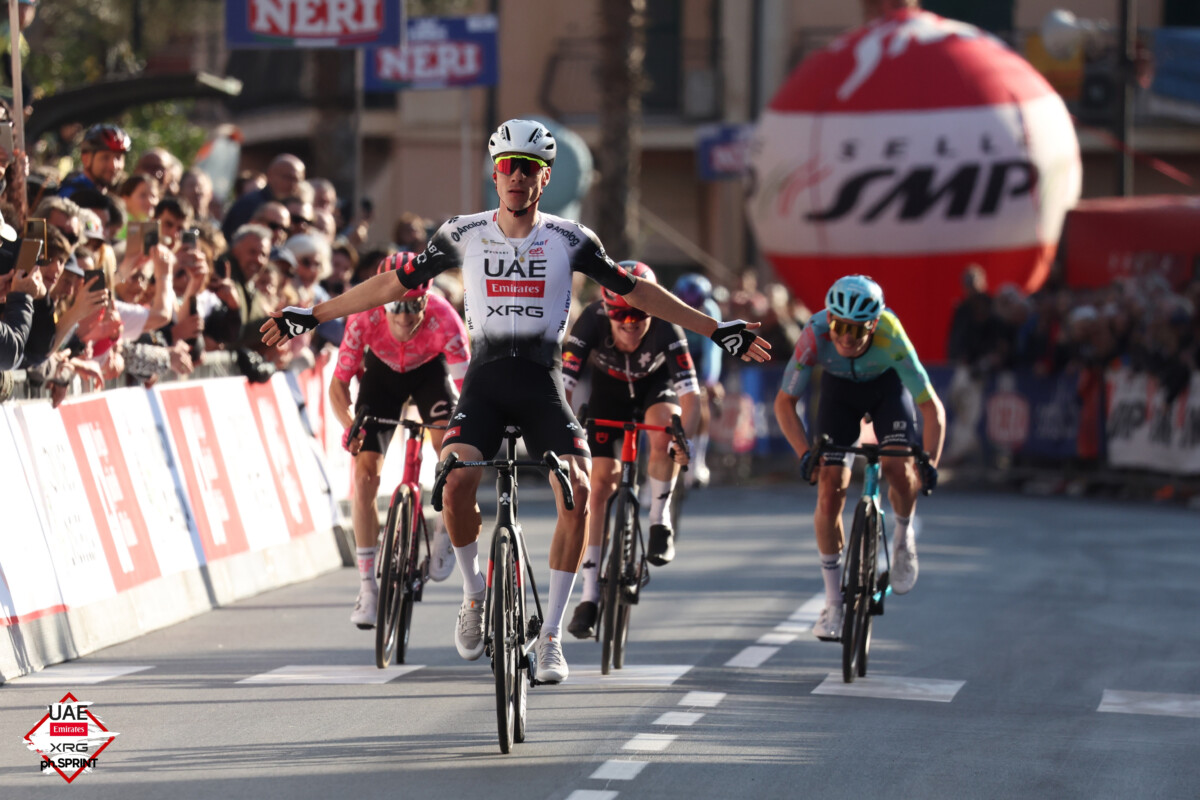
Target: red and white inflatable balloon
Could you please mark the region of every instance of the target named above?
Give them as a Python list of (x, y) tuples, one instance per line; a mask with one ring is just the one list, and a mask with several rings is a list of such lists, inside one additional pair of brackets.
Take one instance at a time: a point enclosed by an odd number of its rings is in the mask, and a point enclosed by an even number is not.
[(1030, 291), (1045, 281), (1066, 213), (1080, 196), (1081, 166), (1074, 126), (1060, 97), (1032, 66), (1000, 41), (972, 26), (918, 10), (899, 11), (843, 36), (802, 63), (776, 95), (759, 122), (752, 150), (749, 216), (760, 246), (783, 280), (811, 309), (822, 309), (825, 290), (840, 275), (863, 272), (879, 281), (925, 361), (943, 359), (953, 306), (961, 296), (960, 274), (970, 262), (984, 266), (993, 288), (1009, 281)]

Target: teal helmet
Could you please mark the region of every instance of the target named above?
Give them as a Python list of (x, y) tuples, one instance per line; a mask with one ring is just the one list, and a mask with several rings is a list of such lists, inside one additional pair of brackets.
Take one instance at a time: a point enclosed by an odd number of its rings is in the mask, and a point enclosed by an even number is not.
[(858, 323), (866, 323), (879, 319), (884, 309), (884, 300), (882, 288), (872, 278), (862, 275), (849, 275), (838, 279), (828, 290), (825, 300), (826, 307), (829, 313), (836, 317)]

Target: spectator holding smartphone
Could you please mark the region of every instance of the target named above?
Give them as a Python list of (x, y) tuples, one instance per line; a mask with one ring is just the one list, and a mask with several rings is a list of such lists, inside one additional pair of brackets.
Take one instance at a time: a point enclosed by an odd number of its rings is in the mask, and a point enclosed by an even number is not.
[(3, 313), (0, 317), (0, 370), (12, 370), (21, 363), (32, 324), (34, 301), (44, 297), (46, 293), (40, 270), (35, 269), (22, 273), (15, 269), (0, 277), (0, 301), (3, 305)]

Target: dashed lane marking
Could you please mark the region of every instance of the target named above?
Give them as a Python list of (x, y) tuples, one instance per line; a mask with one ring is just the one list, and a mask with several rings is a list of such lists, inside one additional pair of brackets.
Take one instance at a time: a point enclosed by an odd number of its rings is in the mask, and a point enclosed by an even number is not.
[(604, 790), (582, 790), (576, 790), (567, 796), (567, 800), (614, 800), (618, 795), (618, 791)]
[(625, 781), (635, 779), (649, 762), (613, 759), (605, 762), (589, 777), (593, 779), (602, 780), (616, 780)]
[(798, 633), (784, 632), (773, 632), (762, 635), (756, 643), (760, 645), (785, 645), (794, 642), (798, 637)]
[(738, 654), (725, 663), (725, 667), (756, 668), (779, 651), (780, 647), (752, 645), (745, 648)]
[(690, 691), (679, 701), (678, 705), (690, 707), (705, 707), (710, 708), (715, 707), (726, 697), (726, 693), (718, 692)]
[(367, 665), (292, 665), (282, 667), (238, 681), (237, 684), (280, 685), (304, 685), (309, 684), (332, 685), (370, 685), (383, 684), (402, 676), (423, 668), (423, 665), (402, 665), (382, 670)]
[(637, 752), (661, 752), (671, 745), (677, 739), (676, 735), (668, 734), (642, 733), (637, 735), (623, 745), (622, 749)]
[(1200, 718), (1200, 695), (1143, 692), (1105, 689), (1103, 693), (1102, 700), (1097, 710), (1100, 712)]
[(854, 683), (844, 683), (841, 673), (830, 673), (826, 679), (813, 690), (811, 694), (938, 702), (950, 703), (966, 681), (931, 679), (910, 677), (870, 675), (858, 678)]
[(137, 666), (110, 664), (70, 663), (53, 666), (32, 674), (12, 679), (11, 683), (20, 686), (69, 684), (78, 685), (96, 684), (154, 668), (154, 666)]
[(705, 715), (699, 712), (692, 712), (672, 711), (663, 714), (652, 724), (656, 726), (672, 726), (687, 727), (693, 725)]
[(606, 676), (601, 674), (599, 668), (572, 669), (567, 681), (562, 685), (566, 687), (585, 686), (630, 687), (668, 687), (692, 669), (692, 665), (645, 665), (641, 666), (627, 666), (618, 670), (613, 670)]

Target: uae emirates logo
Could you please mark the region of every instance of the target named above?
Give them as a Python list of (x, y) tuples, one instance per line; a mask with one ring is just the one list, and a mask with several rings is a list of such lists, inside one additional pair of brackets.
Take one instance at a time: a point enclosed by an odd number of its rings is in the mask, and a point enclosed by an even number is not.
[(27, 747), (40, 756), (39, 768), (44, 775), (56, 773), (70, 784), (81, 774), (90, 771), (98, 765), (98, 757), (119, 734), (108, 729), (90, 709), (91, 702), (78, 700), (72, 693), (67, 693), (60, 701), (47, 706), (47, 713), (24, 737)]

